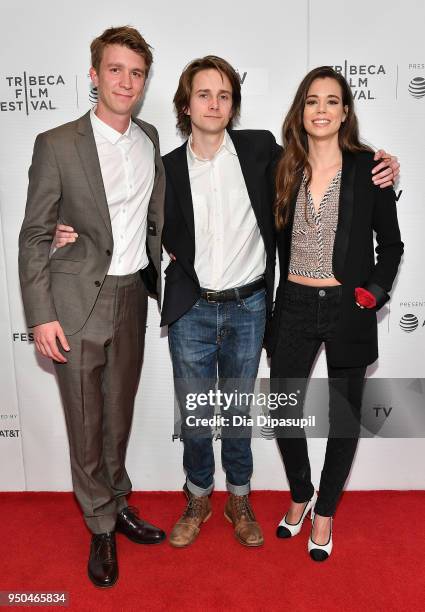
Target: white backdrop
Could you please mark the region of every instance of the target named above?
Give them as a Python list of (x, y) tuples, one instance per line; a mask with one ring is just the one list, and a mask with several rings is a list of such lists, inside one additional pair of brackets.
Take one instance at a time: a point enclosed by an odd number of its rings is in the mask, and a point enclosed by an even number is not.
[[(423, 45), (424, 4), (419, 0), (408, 0), (393, 7), (385, 1), (309, 0), (252, 3), (218, 0), (209, 7), (193, 0), (181, 4), (165, 0), (149, 3), (126, 0), (59, 3), (48, 0), (3, 5), (0, 78), (0, 352), (0, 490), (71, 490), (67, 440), (59, 393), (50, 363), (38, 358), (25, 323), (19, 289), (17, 262), (18, 235), (24, 212), (28, 168), (36, 134), (82, 115), (90, 107), (89, 46), (92, 39), (111, 25), (130, 24), (138, 28), (154, 48), (154, 64), (140, 116), (158, 127), (163, 154), (180, 144), (171, 102), (183, 66), (193, 58), (211, 53), (225, 57), (237, 68), (242, 78), (243, 101), (240, 128), (269, 128), (280, 141), (280, 124), (299, 82), (308, 69), (326, 63), (337, 67), (348, 77), (355, 93), (362, 134), (372, 143), (399, 155), (403, 173), (398, 187), (400, 225), (407, 250), (390, 304), (380, 316), (380, 360), (370, 369), (369, 376), (390, 377), (424, 377), (425, 309), (425, 281), (423, 271), (423, 231), (425, 219), (425, 201), (423, 143), (425, 136), (425, 51)], [(173, 400), (171, 367), (166, 336), (159, 328), (159, 316), (152, 301), (148, 319), (145, 359), (128, 452), (128, 468), (135, 489), (166, 490), (179, 489), (183, 482), (181, 442), (172, 442)], [(368, 439), (361, 442), (347, 488), (424, 488), (425, 439)], [(255, 468), (253, 488), (287, 489), (275, 442), (259, 438), (253, 441)], [(318, 482), (324, 447), (323, 440), (310, 441), (314, 480)], [(417, 326), (410, 334), (403, 330), (399, 322), (407, 313)], [(325, 376), (323, 354), (316, 363), (314, 376)], [(216, 487), (225, 487), (217, 452)], [(259, 375), (269, 376), (268, 364), (263, 356)]]

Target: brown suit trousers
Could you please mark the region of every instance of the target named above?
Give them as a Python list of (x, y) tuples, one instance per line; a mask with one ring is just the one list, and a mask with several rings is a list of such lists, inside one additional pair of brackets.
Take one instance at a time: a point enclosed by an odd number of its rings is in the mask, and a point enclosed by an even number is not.
[(55, 363), (56, 370), (64, 406), (70, 446), (72, 476), (75, 494), (82, 509), (87, 526), (93, 534), (114, 531), (117, 513), (127, 505), (126, 496), (131, 491), (131, 483), (125, 467), (126, 450), (133, 414), (134, 400), (138, 384), (143, 356), (147, 309), (147, 293), (139, 273), (126, 276), (107, 276), (88, 320), (80, 331), (68, 337), (71, 350), (65, 354), (68, 360), (66, 364)]

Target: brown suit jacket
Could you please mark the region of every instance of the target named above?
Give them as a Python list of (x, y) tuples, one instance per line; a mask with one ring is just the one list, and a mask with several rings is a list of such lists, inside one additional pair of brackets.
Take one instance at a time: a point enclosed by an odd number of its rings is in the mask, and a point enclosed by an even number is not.
[[(114, 246), (110, 218), (89, 112), (77, 120), (60, 126), (37, 136), (30, 169), (26, 211), (19, 238), (19, 271), (24, 308), (29, 327), (56, 320), (60, 322), (66, 335), (71, 335), (79, 331), (85, 323), (95, 303), (109, 267)], [(133, 119), (153, 142), (155, 149), (155, 181), (148, 209), (147, 249), (151, 264), (156, 272), (156, 293), (159, 304), (161, 293), (161, 278), (160, 269), (165, 181), (165, 174), (160, 155), (158, 135), (154, 126), (137, 119)], [(49, 258), (52, 241), (58, 220), (73, 227), (79, 236), (76, 242), (59, 249)]]

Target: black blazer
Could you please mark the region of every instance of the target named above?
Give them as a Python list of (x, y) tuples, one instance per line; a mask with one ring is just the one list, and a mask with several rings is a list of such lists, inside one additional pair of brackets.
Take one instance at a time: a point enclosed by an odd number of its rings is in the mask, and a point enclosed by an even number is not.
[[(382, 189), (373, 185), (371, 178), (371, 170), (376, 163), (373, 159), (373, 153), (363, 152), (355, 154), (344, 152), (343, 159), (338, 221), (333, 252), (333, 266), (334, 276), (343, 286), (341, 309), (335, 341), (328, 344), (327, 359), (332, 366), (351, 367), (371, 364), (378, 356), (376, 312), (386, 303), (405, 247), (401, 241), (397, 217), (395, 193), (392, 188)], [(291, 203), (289, 223), (277, 236), (280, 271), (280, 281), (277, 292), (270, 337), (267, 344), (268, 352), (272, 353), (276, 345), (283, 292), (288, 274), (292, 234), (292, 226), (298, 188)], [(360, 309), (355, 302), (354, 292), (356, 287), (363, 287), (375, 296), (377, 304), (374, 309)], [(376, 234), (376, 263), (374, 253), (374, 230)]]
[[(188, 311), (200, 297), (200, 285), (194, 268), (195, 254), (195, 232), (193, 206), (186, 153), (187, 141), (184, 144), (163, 157), (166, 174), (166, 185), (164, 227), (162, 239), (166, 250), (174, 254), (177, 259), (169, 264), (165, 271), (165, 286), (161, 325), (171, 324)], [(245, 130), (230, 131), (228, 131), (236, 150), (250, 199), (266, 249), (266, 264), (265, 277), (268, 313), (272, 310), (276, 248), (273, 215), (274, 189), (274, 170), (275, 164), (281, 153), (281, 148), (276, 143), (274, 136), (269, 131)]]

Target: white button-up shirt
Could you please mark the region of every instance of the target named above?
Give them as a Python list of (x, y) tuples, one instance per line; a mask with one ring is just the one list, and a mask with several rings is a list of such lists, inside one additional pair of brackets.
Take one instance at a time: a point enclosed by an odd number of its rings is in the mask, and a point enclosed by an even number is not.
[(100, 120), (92, 109), (90, 114), (111, 221), (114, 249), (108, 275), (125, 275), (134, 273), (147, 266), (149, 262), (146, 251), (147, 213), (155, 176), (154, 153), (154, 144), (139, 126), (130, 120), (127, 130), (122, 134)]
[(195, 269), (201, 287), (216, 290), (220, 290), (237, 287), (253, 282), (264, 274), (266, 265), (266, 253), (264, 244), (247, 190), (237, 154), (229, 134), (225, 132), (222, 144), (211, 160), (199, 158), (193, 151), (190, 136), (187, 148), (187, 158), (194, 213), (195, 235)]

